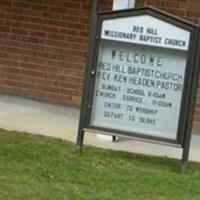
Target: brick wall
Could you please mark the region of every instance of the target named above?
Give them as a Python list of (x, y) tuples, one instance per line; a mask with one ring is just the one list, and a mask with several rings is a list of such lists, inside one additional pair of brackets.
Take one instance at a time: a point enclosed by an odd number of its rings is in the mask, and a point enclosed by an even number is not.
[[(59, 0), (53, 1), (49, 0), (0, 0), (0, 70), (1, 80), (0, 85), (1, 93), (15, 94), (41, 100), (75, 106), (80, 106), (80, 99), (82, 91), (82, 86), (88, 39), (88, 35), (91, 7), (91, 0)], [(111, 1), (107, 0), (100, 0), (103, 10), (111, 8)]]

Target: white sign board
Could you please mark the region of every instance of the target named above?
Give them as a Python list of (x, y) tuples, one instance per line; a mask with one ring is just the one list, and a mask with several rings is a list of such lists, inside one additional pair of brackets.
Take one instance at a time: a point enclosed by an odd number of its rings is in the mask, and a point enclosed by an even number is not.
[(189, 44), (190, 34), (189, 32), (157, 19), (146, 15), (144, 16), (130, 17), (119, 19), (112, 19), (103, 21), (101, 36), (101, 44), (99, 50), (99, 55), (97, 63), (97, 70), (91, 119), (90, 122), (92, 126), (101, 127), (152, 136), (170, 139), (176, 139), (180, 112), (183, 89), (186, 65), (186, 56)]

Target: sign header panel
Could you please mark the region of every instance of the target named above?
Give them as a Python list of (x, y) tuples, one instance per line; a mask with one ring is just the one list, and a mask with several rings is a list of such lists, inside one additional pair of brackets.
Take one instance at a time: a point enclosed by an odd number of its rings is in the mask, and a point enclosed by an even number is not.
[(104, 20), (102, 24), (101, 38), (104, 39), (116, 41), (146, 45), (151, 46), (167, 48), (187, 51), (189, 47), (190, 32), (186, 30), (180, 28), (167, 22), (163, 21), (152, 16), (146, 15), (142, 15), (140, 16), (135, 16)]

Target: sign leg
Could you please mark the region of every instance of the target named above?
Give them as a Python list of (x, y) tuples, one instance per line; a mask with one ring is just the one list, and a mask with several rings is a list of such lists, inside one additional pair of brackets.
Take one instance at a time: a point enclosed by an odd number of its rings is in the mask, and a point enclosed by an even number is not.
[(181, 168), (182, 172), (185, 172), (188, 166), (188, 161), (189, 153), (188, 149), (183, 149), (183, 153), (182, 158)]
[(80, 130), (78, 134), (76, 145), (76, 148), (79, 153), (81, 150), (82, 150), (84, 137), (84, 131), (82, 130)]
[(190, 147), (191, 133), (191, 131), (189, 135), (188, 133), (187, 135), (183, 149), (182, 158), (181, 168), (182, 172), (185, 172), (188, 166), (189, 153)]
[(83, 95), (82, 100), (80, 117), (79, 122), (78, 135), (77, 137), (76, 148), (79, 153), (82, 149), (83, 144), (84, 140), (84, 133), (83, 128), (86, 128), (89, 120), (88, 117), (89, 107), (90, 103), (88, 97), (88, 93), (90, 93), (89, 87), (91, 83), (92, 80), (90, 79), (94, 78), (94, 75), (91, 74), (92, 69), (93, 65), (94, 52), (96, 40), (97, 30), (97, 23), (98, 7), (99, 3), (98, 0), (93, 0), (92, 7), (92, 13), (90, 29), (90, 35), (89, 37), (90, 41), (87, 52), (87, 64), (86, 62), (87, 69), (85, 73), (85, 78)]
[(115, 142), (117, 141), (117, 136), (113, 135), (112, 138), (114, 143)]

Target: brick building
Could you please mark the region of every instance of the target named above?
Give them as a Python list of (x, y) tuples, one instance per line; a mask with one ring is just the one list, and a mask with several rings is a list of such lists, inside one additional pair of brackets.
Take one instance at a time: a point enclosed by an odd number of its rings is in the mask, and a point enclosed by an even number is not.
[[(12, 94), (49, 102), (68, 105), (69, 106), (79, 106), (82, 94), (82, 87), (87, 49), (89, 26), (92, 2), (91, 0), (6, 0), (1, 0), (0, 3), (0, 86), (0, 93), (7, 94)], [(200, 0), (135, 0), (136, 7), (140, 6), (149, 5), (153, 6), (196, 23), (198, 23), (200, 18)], [(200, 82), (199, 85), (195, 114), (195, 127), (200, 129)], [(112, 0), (99, 0), (100, 4), (101, 10), (111, 10), (112, 6)]]

